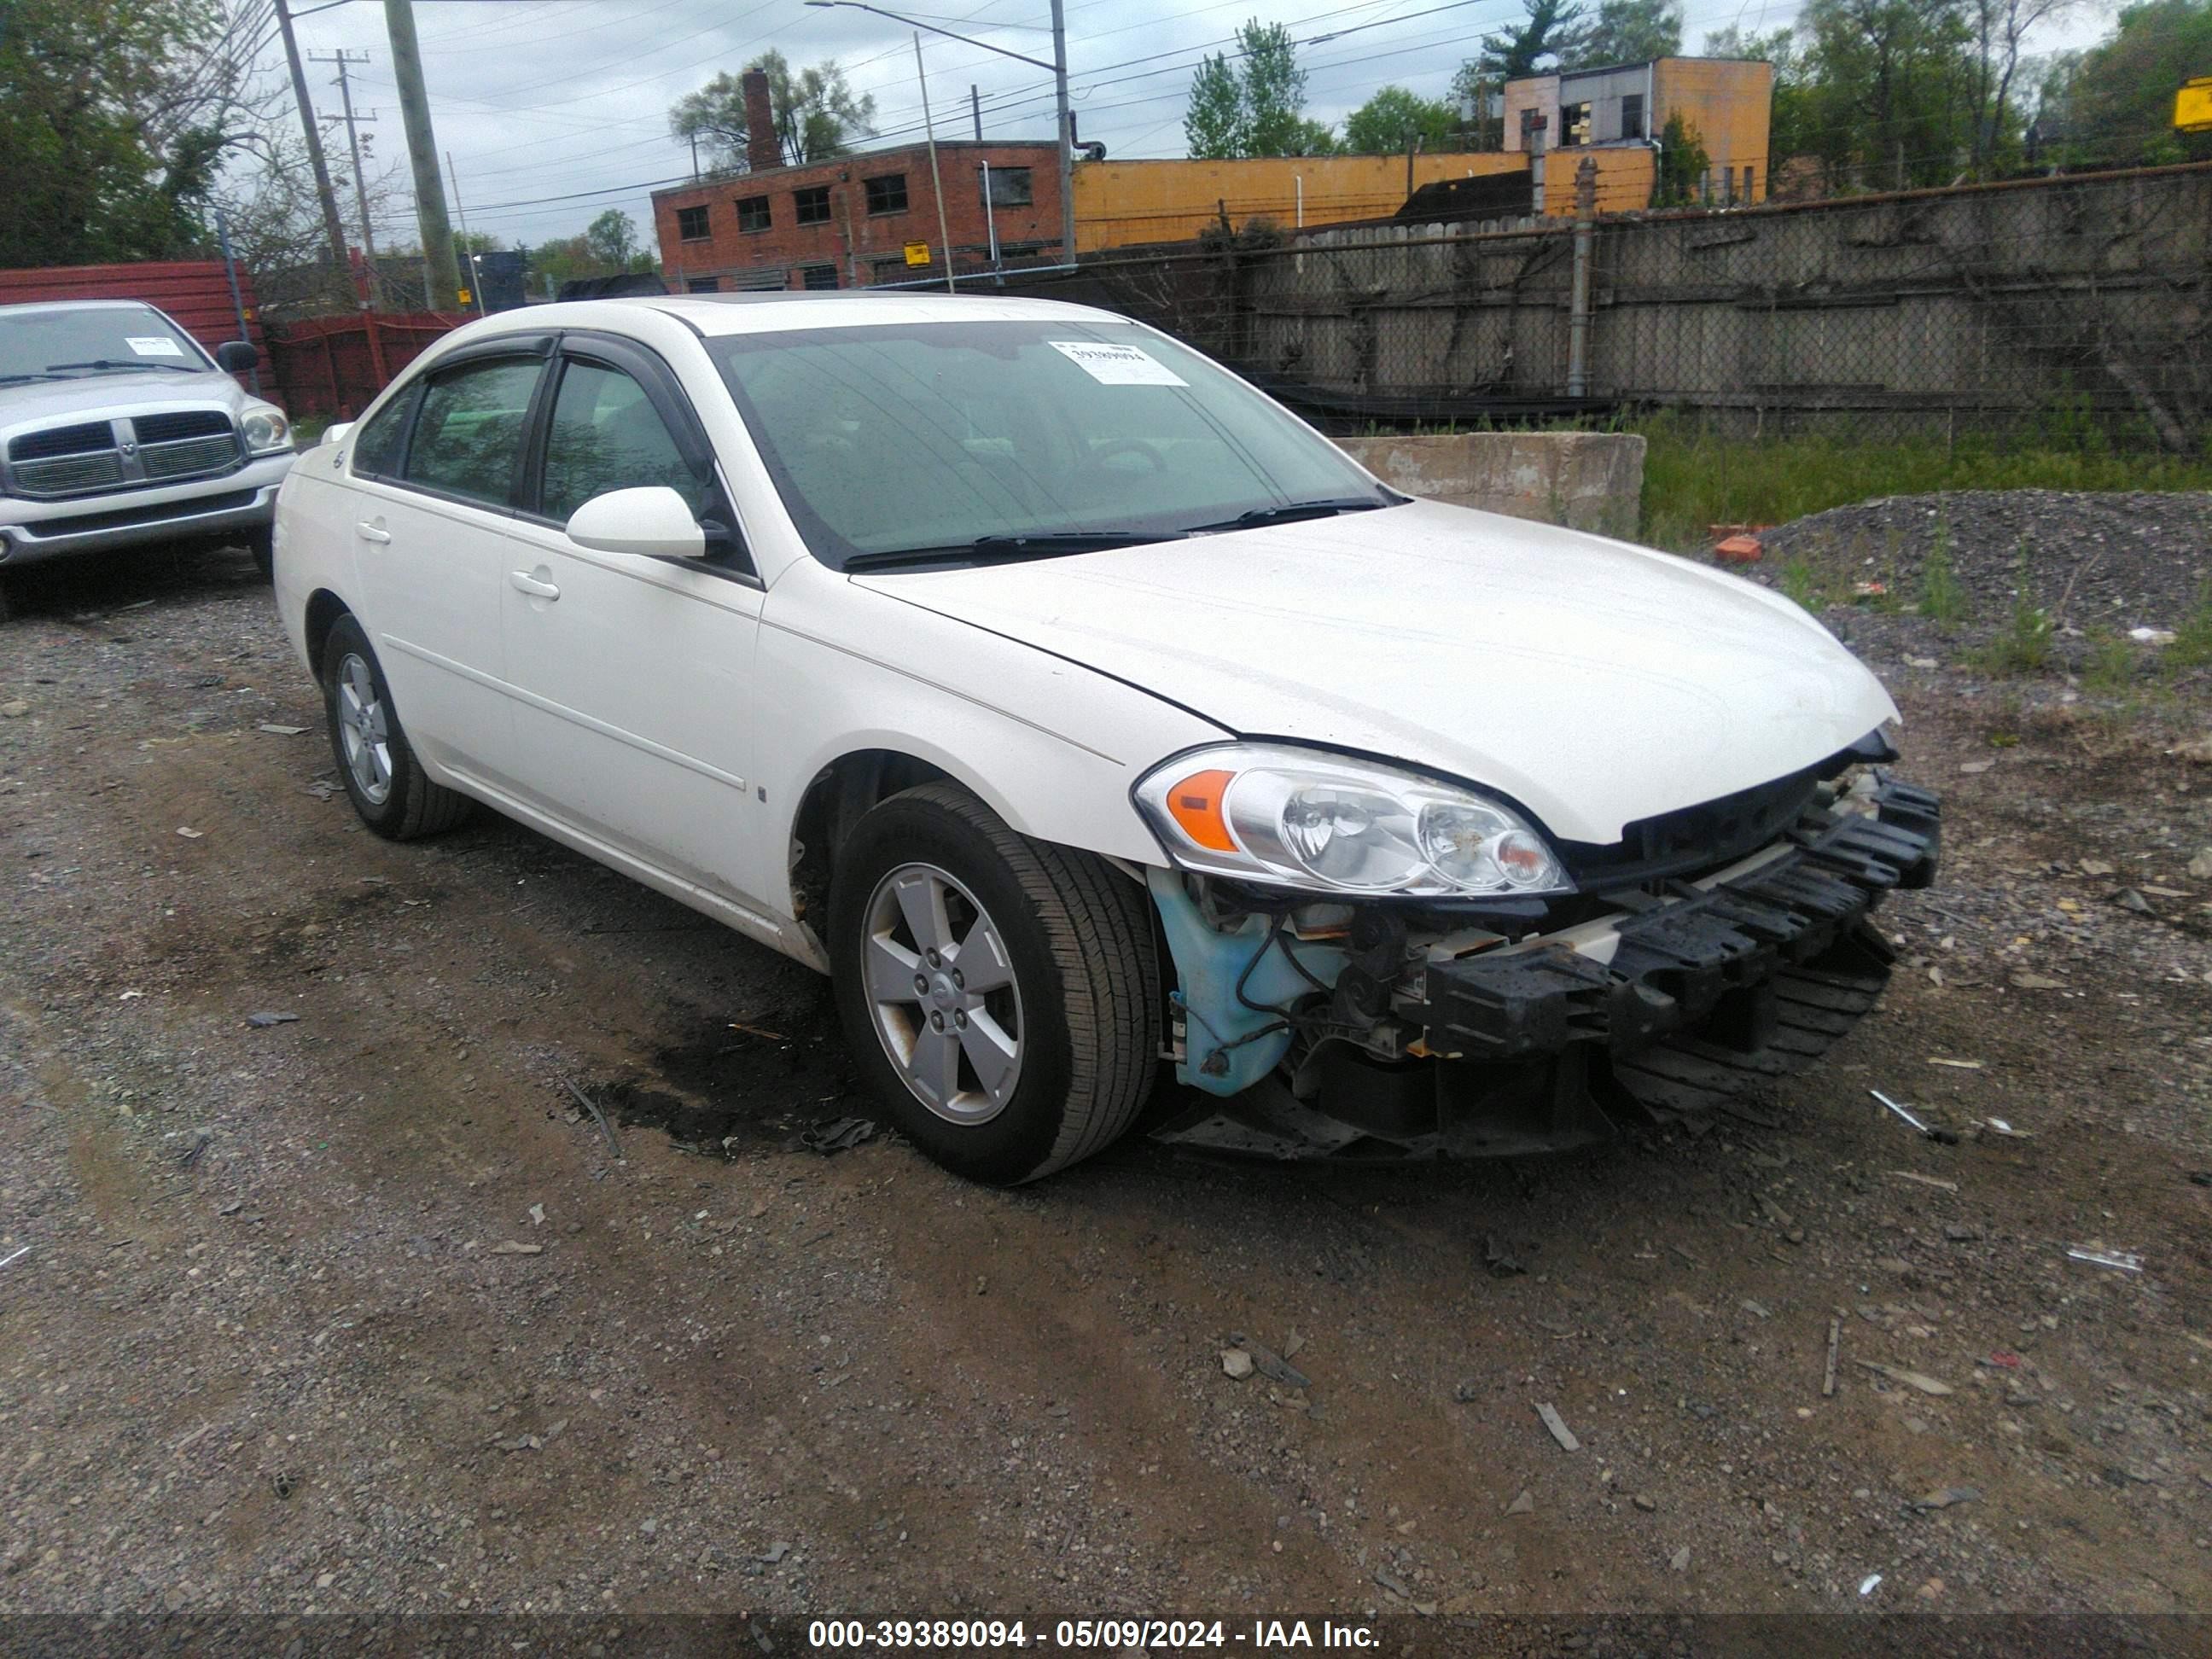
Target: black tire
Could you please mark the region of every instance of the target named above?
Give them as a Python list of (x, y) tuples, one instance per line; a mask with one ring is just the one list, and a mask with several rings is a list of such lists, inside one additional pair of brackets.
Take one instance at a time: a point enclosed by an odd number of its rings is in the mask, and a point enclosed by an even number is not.
[[(448, 830), (466, 818), (472, 805), (470, 799), (429, 780), (413, 754), (394, 708), (380, 663), (357, 622), (349, 614), (337, 618), (324, 647), (321, 673), (330, 740), (339, 776), (359, 817), (372, 831), (392, 841), (412, 840)], [(346, 750), (340, 709), (341, 688), (349, 658), (356, 658), (365, 665), (384, 714), (391, 778), (383, 799), (378, 800), (356, 776)]]
[(14, 609), (9, 591), (9, 580), (5, 575), (0, 575), (0, 623), (4, 623), (13, 619)]
[[(830, 902), (830, 951), (838, 1009), (860, 1070), (878, 1095), (894, 1127), (942, 1166), (969, 1179), (1006, 1186), (1038, 1179), (1100, 1151), (1126, 1131), (1139, 1114), (1155, 1079), (1161, 1036), (1160, 981), (1145, 890), (1098, 857), (1023, 838), (965, 789), (935, 781), (884, 800), (859, 822), (839, 856)], [(1009, 1099), (988, 1121), (957, 1124), (937, 1114), (910, 1090), (878, 1033), (863, 965), (871, 900), (890, 872), (916, 863), (937, 867), (971, 893), (1002, 939), (1021, 1001), (1020, 1066)]]
[(246, 546), (255, 567), (263, 580), (273, 582), (273, 528), (264, 527), (248, 537)]

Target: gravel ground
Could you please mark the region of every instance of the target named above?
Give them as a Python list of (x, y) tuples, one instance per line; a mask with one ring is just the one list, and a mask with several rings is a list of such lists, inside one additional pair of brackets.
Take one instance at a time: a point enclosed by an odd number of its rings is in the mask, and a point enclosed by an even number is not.
[[(2021, 489), (1881, 498), (1809, 516), (1762, 534), (1767, 556), (1751, 571), (1753, 579), (1780, 586), (1794, 564), (1799, 585), (1814, 589), (1828, 623), (1866, 655), (1943, 656), (1961, 665), (2012, 625), (2021, 596), (2051, 617), (2054, 660), (2063, 671), (2080, 672), (2099, 637), (2174, 631), (2196, 606), (2212, 605), (2212, 493), (2095, 494)], [(1942, 630), (1906, 613), (1923, 599), (1929, 556), (1941, 544), (1964, 591), (1964, 614)], [(2133, 678), (2145, 686), (2170, 684), (2175, 677), (2160, 672), (2156, 645), (2136, 650)], [(2200, 667), (2182, 677), (2191, 691), (2212, 690), (2212, 668)], [(2014, 688), (2034, 700), (2047, 701), (2064, 685), (2058, 682)], [(1855, 599), (1854, 588), (1877, 582), (1888, 591), (1880, 602)]]
[[(857, 1110), (821, 987), (808, 973), (496, 818), (408, 848), (368, 836), (334, 788), (319, 708), (240, 554), (49, 574), (0, 639), (0, 1612), (1200, 1612), (1480, 1613), (2203, 1612), (2212, 1601), (2212, 1189), (2191, 1176), (2212, 1165), (2212, 769), (2174, 753), (2207, 713), (2185, 689), (2136, 718), (1984, 679), (1911, 618), (1845, 617), (1906, 710), (1906, 774), (1947, 793), (1945, 875), (1881, 913), (1907, 959), (1881, 1009), (1818, 1071), (1744, 1115), (1548, 1161), (1378, 1172), (1208, 1164), (1140, 1140), (1020, 1193), (964, 1188), (887, 1138), (830, 1158), (803, 1149), (805, 1127)], [(2124, 504), (2081, 595), (2187, 593), (2187, 569), (2129, 574)], [(1291, 1354), (1309, 1386), (1224, 1375), (1233, 1335)], [(1960, 1133), (1956, 1147), (1917, 1139), (1866, 1097), (1878, 1086)], [(1960, 567), (2003, 587), (2010, 554), (1971, 556), (1959, 510)], [(2069, 1260), (2069, 1246), (2139, 1252), (2136, 1273)], [(566, 1083), (615, 1108), (619, 1158)], [(1536, 1416), (1552, 1404), (1582, 1443), (1563, 1452)], [(1821, 1389), (1832, 1320), (1842, 1359), (1832, 1396)]]

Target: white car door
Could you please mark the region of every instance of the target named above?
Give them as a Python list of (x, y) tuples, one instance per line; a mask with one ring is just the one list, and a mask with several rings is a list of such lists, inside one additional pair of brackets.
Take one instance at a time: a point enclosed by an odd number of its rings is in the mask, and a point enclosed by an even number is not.
[(400, 400), (380, 411), (354, 441), (352, 521), (360, 617), (369, 634), (406, 731), (417, 752), (437, 771), (502, 785), (513, 737), (509, 701), (504, 694), (501, 608), (513, 557), (510, 539), (532, 397), (547, 365), (550, 338), (504, 339), (441, 366)]
[[(763, 813), (746, 799), (754, 738), (753, 659), (763, 592), (744, 551), (708, 442), (672, 373), (648, 350), (610, 337), (568, 335), (562, 340), (502, 586), (504, 646), (514, 708), (517, 777), (526, 800), (586, 837), (727, 899), (749, 900), (749, 846)], [(571, 542), (562, 527), (578, 506), (612, 490), (652, 485), (672, 486), (716, 531), (708, 558), (678, 562), (592, 550)]]

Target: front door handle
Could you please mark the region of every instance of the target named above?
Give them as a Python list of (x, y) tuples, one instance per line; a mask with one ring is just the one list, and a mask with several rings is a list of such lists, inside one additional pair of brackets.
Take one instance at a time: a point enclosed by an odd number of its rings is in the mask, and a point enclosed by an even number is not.
[(526, 571), (514, 570), (510, 573), (510, 583), (517, 590), (526, 594), (551, 600), (558, 600), (561, 591), (557, 585), (535, 577)]
[(362, 520), (356, 524), (356, 533), (361, 539), (377, 544), (388, 544), (392, 540), (390, 533), (377, 524)]

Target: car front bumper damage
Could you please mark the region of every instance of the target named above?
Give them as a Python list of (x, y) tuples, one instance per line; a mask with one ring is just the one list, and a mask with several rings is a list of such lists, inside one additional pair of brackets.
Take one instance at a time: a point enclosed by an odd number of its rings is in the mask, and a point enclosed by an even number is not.
[[(1887, 981), (1893, 955), (1868, 917), (1888, 890), (1927, 886), (1940, 854), (1940, 806), (1931, 793), (1875, 774), (1860, 791), (1810, 805), (1780, 839), (1707, 875), (1604, 894), (1605, 913), (1561, 930), (1467, 951), (1449, 936), (1425, 942), (1385, 932), (1377, 958), (1370, 930), (1368, 1019), (1345, 994), (1364, 961), (1356, 926), (1328, 1008), (1311, 1007), (1301, 1042), (1270, 1076), (1237, 1093), (1200, 1101), (1153, 1132), (1171, 1143), (1264, 1157), (1387, 1160), (1509, 1155), (1562, 1149), (1607, 1138), (1628, 1126), (1680, 1121), (1718, 1110), (1742, 1112), (1780, 1079), (1808, 1068), (1869, 1010)], [(1395, 975), (1373, 973), (1392, 958), (1406, 963)], [(1205, 1088), (1201, 1071), (1210, 1054), (1184, 1073)]]

